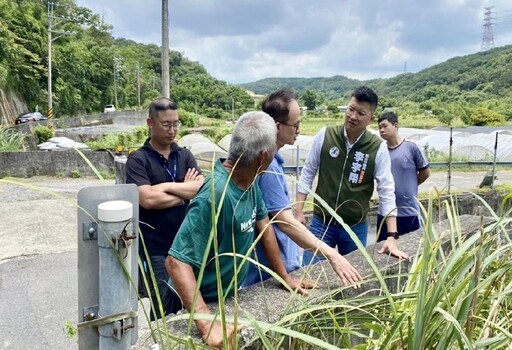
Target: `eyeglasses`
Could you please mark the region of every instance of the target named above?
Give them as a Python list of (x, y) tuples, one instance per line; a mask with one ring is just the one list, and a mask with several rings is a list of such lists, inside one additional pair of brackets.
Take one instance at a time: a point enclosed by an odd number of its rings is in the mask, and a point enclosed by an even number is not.
[(173, 130), (177, 130), (181, 127), (181, 123), (182, 122), (178, 121), (173, 123), (163, 122), (158, 122), (163, 129), (167, 131), (171, 128), (175, 129)]
[(296, 132), (300, 127), (301, 122), (300, 121), (294, 124), (290, 124), (280, 121), (278, 122), (281, 124), (283, 124), (287, 126), (294, 127), (295, 129)]

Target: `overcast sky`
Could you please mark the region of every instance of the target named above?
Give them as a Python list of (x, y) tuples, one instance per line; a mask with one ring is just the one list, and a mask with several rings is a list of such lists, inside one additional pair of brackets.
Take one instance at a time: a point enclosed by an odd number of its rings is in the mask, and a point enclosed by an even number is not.
[[(326, 77), (341, 75), (357, 79), (385, 78), (406, 72), (416, 72), (453, 57), (474, 53), (480, 50), (484, 26), (484, 6), (492, 6), (493, 28), (495, 47), (512, 44), (512, 1), (508, 0), (216, 0), (169, 0), (170, 26), (170, 48), (184, 53), (186, 57), (202, 64), (216, 78), (232, 83), (243, 83), (269, 77)], [(140, 42), (161, 45), (161, 0), (75, 0), (77, 4), (104, 16), (105, 21), (114, 26), (113, 35)]]

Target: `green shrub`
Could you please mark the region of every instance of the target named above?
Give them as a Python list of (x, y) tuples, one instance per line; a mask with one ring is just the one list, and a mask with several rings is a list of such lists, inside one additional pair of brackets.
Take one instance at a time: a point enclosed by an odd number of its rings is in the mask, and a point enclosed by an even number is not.
[(111, 171), (99, 171), (100, 174), (103, 179), (115, 179), (115, 173)]
[(127, 132), (115, 134), (110, 134), (102, 136), (100, 139), (86, 142), (89, 148), (96, 150), (101, 149), (105, 149), (114, 150), (120, 147), (123, 149), (131, 149), (140, 147), (147, 138), (149, 134), (148, 127), (143, 126), (135, 128), (133, 132)]
[(471, 124), (476, 126), (495, 125), (502, 125), (506, 122), (504, 116), (489, 109), (480, 107), (473, 112), (471, 116)]
[(136, 140), (137, 143), (141, 143), (145, 141), (149, 136), (149, 128), (146, 126), (139, 126), (134, 129), (134, 132)]
[(442, 113), (437, 115), (438, 120), (445, 125), (451, 126), (449, 125), (451, 125), (455, 115), (445, 112)]
[(73, 171), (72, 169), (71, 176), (73, 178), (81, 178), (82, 176), (81, 172), (79, 171), (81, 170), (75, 169)]
[(55, 136), (55, 133), (52, 127), (41, 125), (36, 125), (33, 130), (34, 134), (35, 134), (39, 141), (39, 143), (43, 143)]
[(210, 128), (204, 131), (204, 136), (208, 137), (210, 139), (215, 143), (219, 142), (223, 137), (233, 132), (233, 128)]
[(325, 113), (320, 111), (309, 111), (308, 109), (307, 113), (306, 113), (308, 118), (325, 118)]
[(179, 112), (179, 118), (183, 126), (189, 127), (193, 127), (197, 126), (197, 120), (198, 118), (196, 114), (180, 109)]
[(212, 107), (207, 107), (204, 112), (204, 113), (208, 118), (221, 119), (228, 119), (230, 116), (230, 114), (225, 112), (221, 109)]

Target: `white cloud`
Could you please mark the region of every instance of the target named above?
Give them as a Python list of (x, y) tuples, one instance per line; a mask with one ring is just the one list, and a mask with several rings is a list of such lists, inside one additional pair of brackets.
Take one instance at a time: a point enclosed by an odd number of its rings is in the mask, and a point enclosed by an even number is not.
[[(431, 0), (427, 2), (418, 0), (279, 0), (225, 0), (221, 2), (212, 0), (175, 0), (170, 3), (170, 48), (182, 52), (188, 57), (204, 65), (213, 76), (229, 82), (248, 82), (267, 77), (286, 76), (299, 76), (303, 77), (344, 75), (351, 78), (366, 79), (391, 76), (402, 73), (405, 60), (411, 73), (453, 57), (473, 53), (479, 50), (483, 28), (484, 6), (494, 6), (493, 12), (511, 15), (501, 16), (495, 28), (495, 46), (512, 44), (512, 4), (507, 0), (474, 0)], [(114, 35), (146, 43), (161, 45), (161, 0), (75, 0), (78, 4), (104, 16), (106, 21), (114, 26)]]

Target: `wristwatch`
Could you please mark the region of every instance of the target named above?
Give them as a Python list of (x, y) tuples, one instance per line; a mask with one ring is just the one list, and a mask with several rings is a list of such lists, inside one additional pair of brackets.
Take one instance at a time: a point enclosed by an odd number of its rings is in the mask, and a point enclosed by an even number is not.
[(399, 233), (397, 232), (387, 232), (387, 237), (392, 237), (396, 239), (399, 239)]

